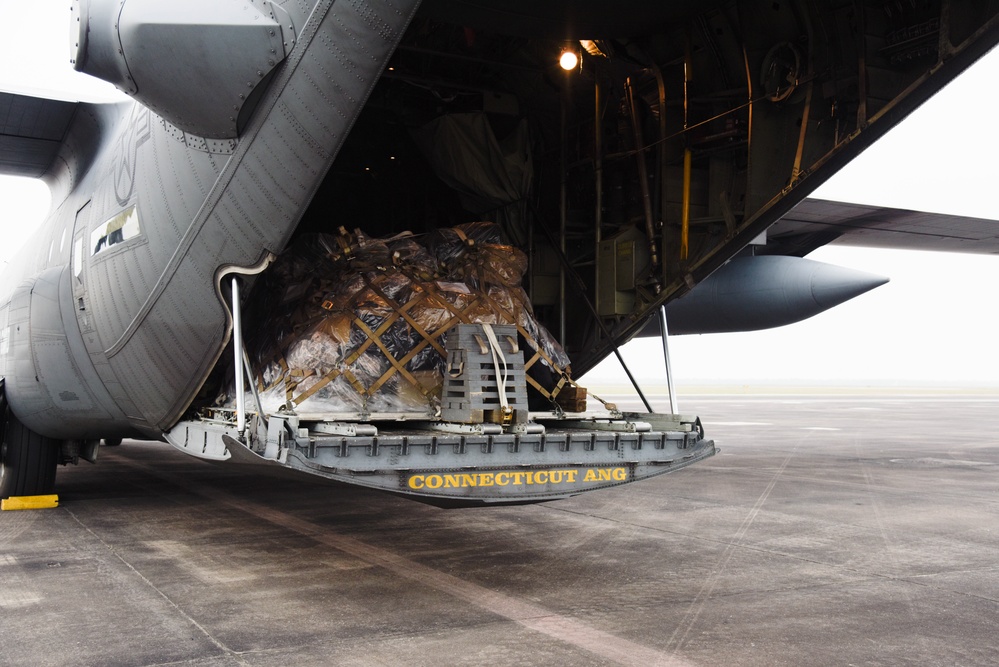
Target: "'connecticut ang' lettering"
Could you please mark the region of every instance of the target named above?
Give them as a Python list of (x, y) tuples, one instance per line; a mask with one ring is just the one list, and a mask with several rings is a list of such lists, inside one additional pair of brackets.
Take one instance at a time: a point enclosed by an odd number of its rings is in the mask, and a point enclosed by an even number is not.
[(528, 471), (511, 471), (489, 472), (414, 474), (409, 477), (407, 483), (409, 488), (415, 490), (462, 489), (467, 488), (490, 487), (555, 485), (573, 484), (579, 482), (604, 482), (627, 481), (627, 471), (624, 467), (586, 469), (581, 481), (579, 478), (580, 469), (563, 469)]

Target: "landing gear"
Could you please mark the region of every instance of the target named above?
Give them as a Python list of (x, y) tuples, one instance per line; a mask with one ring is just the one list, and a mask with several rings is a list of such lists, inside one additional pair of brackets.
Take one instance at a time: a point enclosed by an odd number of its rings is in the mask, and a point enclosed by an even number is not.
[(2, 436), (0, 443), (0, 499), (15, 496), (44, 495), (52, 492), (54, 485), (56, 467), (59, 460), (60, 450), (59, 442), (39, 435), (27, 428), (10, 412), (4, 396), (0, 392), (0, 432)]
[(109, 447), (113, 447), (120, 446), (122, 442), (122, 438), (106, 438), (102, 441), (104, 446)]

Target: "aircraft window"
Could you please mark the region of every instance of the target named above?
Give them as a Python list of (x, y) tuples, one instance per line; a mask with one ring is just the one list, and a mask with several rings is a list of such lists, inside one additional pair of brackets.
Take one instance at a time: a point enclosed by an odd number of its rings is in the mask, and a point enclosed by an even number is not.
[(91, 240), (92, 256), (96, 254), (139, 235), (140, 231), (136, 206), (132, 205), (127, 209), (117, 214), (92, 231)]
[(82, 272), (83, 266), (82, 262), (83, 256), (83, 239), (78, 238), (75, 244), (73, 258), (74, 275), (78, 278)]

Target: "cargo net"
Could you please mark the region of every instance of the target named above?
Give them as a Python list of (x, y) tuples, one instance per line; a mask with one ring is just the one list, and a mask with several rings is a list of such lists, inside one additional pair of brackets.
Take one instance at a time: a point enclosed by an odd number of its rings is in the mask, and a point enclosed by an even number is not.
[[(576, 387), (569, 375), (569, 359), (559, 344), (535, 318), (529, 300), (521, 285), (527, 266), (526, 255), (514, 247), (502, 244), (497, 225), (479, 222), (437, 230), (419, 240), (408, 232), (391, 238), (373, 239), (358, 231), (300, 237), (259, 279), (246, 320), (255, 324), (246, 344), (263, 409), (270, 412), (282, 409), (305, 413), (382, 412), (418, 412), (437, 415), (446, 362), (446, 331), (460, 323), (516, 324), (525, 358), (529, 396), (535, 408), (552, 408), (563, 389)], [(219, 401), (231, 405), (234, 395), (231, 386)]]

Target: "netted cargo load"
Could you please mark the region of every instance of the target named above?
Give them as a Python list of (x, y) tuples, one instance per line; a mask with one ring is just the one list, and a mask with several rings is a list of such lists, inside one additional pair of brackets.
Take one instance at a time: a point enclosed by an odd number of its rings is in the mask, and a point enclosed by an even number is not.
[[(549, 406), (564, 388), (571, 385), (568, 357), (558, 343), (534, 317), (529, 299), (521, 286), (528, 259), (519, 249), (502, 243), (498, 228), (493, 223), (470, 223), (418, 238), (409, 233), (382, 239), (371, 239), (360, 232), (301, 236), (259, 279), (244, 321), (253, 323), (246, 344), (263, 409), (269, 412), (284, 408), (302, 413), (355, 413), (400, 412), (437, 415), (446, 362), (446, 332), (459, 323), (515, 324), (522, 342), (531, 400), (539, 406)], [(231, 404), (232, 388), (219, 400)]]

